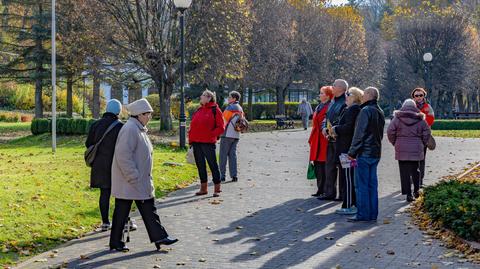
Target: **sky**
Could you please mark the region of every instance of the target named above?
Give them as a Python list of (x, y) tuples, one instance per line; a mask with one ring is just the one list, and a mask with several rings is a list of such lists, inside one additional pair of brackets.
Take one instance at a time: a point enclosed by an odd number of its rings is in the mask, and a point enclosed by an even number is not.
[(349, 1), (345, 0), (332, 0), (332, 4), (335, 5), (345, 4)]

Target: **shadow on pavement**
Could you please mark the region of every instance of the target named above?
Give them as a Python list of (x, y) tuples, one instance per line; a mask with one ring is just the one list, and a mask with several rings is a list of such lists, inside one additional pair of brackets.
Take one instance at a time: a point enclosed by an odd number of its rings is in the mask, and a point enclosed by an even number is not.
[[(393, 210), (397, 210), (406, 204), (402, 202), (396, 203), (395, 209), (391, 201), (398, 201), (396, 193), (380, 199), (380, 211), (384, 208), (388, 208), (388, 212), (381, 212), (377, 223), (370, 222), (360, 223), (348, 223), (345, 216), (324, 212), (332, 207), (339, 207), (339, 203), (318, 201), (317, 199), (297, 199), (269, 208), (260, 210), (251, 215), (233, 222), (226, 228), (211, 232), (216, 235), (235, 233), (235, 235), (217, 242), (217, 244), (226, 245), (240, 241), (244, 244), (254, 244), (246, 252), (231, 258), (231, 262), (236, 263), (246, 262), (264, 257), (268, 259), (261, 268), (275, 268), (279, 269), (292, 267), (299, 264), (337, 244), (338, 240), (354, 232), (371, 230), (381, 225), (383, 215)], [(318, 263), (319, 268), (327, 268)], [(368, 236), (367, 231), (364, 236)]]

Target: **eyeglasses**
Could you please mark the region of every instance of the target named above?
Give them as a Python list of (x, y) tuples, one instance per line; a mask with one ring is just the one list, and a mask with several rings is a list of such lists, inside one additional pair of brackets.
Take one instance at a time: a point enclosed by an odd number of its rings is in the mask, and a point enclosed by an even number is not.
[(347, 92), (344, 94), (348, 97), (354, 95), (352, 93), (348, 92)]
[(425, 96), (421, 94), (419, 95), (414, 95), (414, 97), (423, 97)]

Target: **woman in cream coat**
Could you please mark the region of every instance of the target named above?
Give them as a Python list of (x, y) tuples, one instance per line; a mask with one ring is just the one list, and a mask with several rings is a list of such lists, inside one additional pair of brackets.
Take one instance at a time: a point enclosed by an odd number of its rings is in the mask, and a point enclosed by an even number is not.
[(151, 242), (155, 244), (158, 251), (161, 245), (169, 245), (179, 241), (169, 237), (161, 223), (158, 215), (156, 212), (153, 181), (152, 179), (153, 147), (148, 137), (146, 126), (151, 118), (152, 108), (146, 99), (140, 99), (126, 106), (130, 115), (129, 119), (119, 132), (116, 144), (112, 167), (112, 194), (115, 198), (115, 206), (110, 241), (110, 249), (125, 252), (129, 250), (122, 240), (122, 233), (128, 217), (133, 201), (136, 203), (146, 227)]

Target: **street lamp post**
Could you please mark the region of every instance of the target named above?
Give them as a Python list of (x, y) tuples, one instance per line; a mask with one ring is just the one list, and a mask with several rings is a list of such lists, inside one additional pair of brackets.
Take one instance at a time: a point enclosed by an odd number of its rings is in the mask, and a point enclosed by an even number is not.
[(425, 85), (427, 90), (430, 91), (432, 90), (431, 79), (430, 80), (431, 73), (430, 66), (433, 59), (433, 57), (432, 53), (428, 52), (423, 55), (423, 59), (425, 64)]
[(85, 118), (85, 111), (86, 95), (86, 75), (83, 75), (83, 102), (82, 113), (82, 117)]
[(185, 42), (184, 33), (185, 29), (184, 20), (184, 14), (186, 10), (191, 6), (192, 0), (173, 0), (176, 7), (180, 12), (180, 30), (181, 62), (181, 86), (180, 84), (181, 92), (179, 124), (180, 138), (179, 136), (180, 142), (180, 147), (185, 149), (186, 145), (186, 126), (185, 103), (185, 95), (184, 91), (185, 81)]
[(52, 66), (52, 152), (55, 153), (57, 145), (56, 140), (56, 83), (56, 9), (55, 5), (57, 0), (52, 0), (52, 12), (51, 17), (52, 15), (52, 20), (51, 24), (52, 30), (51, 36), (52, 48), (51, 62)]

